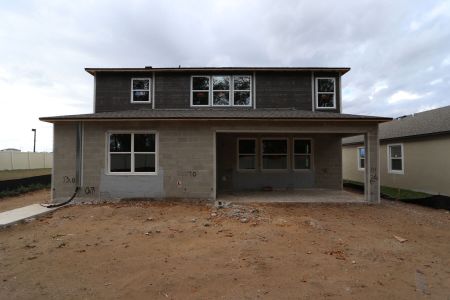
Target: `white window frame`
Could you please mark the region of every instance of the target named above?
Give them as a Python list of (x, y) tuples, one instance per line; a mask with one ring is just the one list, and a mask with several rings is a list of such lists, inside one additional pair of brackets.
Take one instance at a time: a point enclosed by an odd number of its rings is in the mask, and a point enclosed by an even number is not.
[[(209, 75), (193, 75), (195, 76), (191, 76), (191, 86), (190, 99), (190, 103), (191, 107), (207, 107), (211, 106), (211, 97), (212, 85), (211, 76)], [(194, 90), (193, 87), (193, 79), (197, 77), (207, 77), (209, 80), (209, 86), (208, 90)], [(208, 104), (204, 105), (194, 105), (193, 102), (193, 93), (196, 92), (205, 92), (208, 91)]]
[[(144, 78), (131, 78), (131, 87), (130, 102), (134, 104), (152, 104), (152, 78), (148, 77)], [(133, 92), (136, 91), (148, 91), (149, 93), (149, 97), (148, 101), (134, 101)], [(133, 89), (133, 81), (135, 80), (148, 80), (149, 82), (149, 88), (148, 90), (144, 89)]]
[[(193, 107), (253, 107), (253, 79), (254, 81), (253, 75), (225, 75), (216, 74), (212, 75), (191, 75), (190, 100), (190, 106)], [(230, 78), (230, 89), (228, 90), (230, 94), (229, 99), (230, 100), (229, 105), (213, 105), (213, 83), (212, 78), (216, 76), (224, 76)], [(250, 103), (247, 105), (234, 105), (234, 91), (239, 92), (250, 92)], [(193, 88), (193, 77), (205, 77), (209, 78), (209, 90), (195, 90)], [(207, 91), (209, 92), (208, 101), (208, 105), (193, 105), (193, 92), (205, 92)], [(249, 90), (234, 90), (234, 81), (235, 77), (249, 77), (250, 81)], [(216, 90), (219, 91), (227, 91), (225, 90)]]
[[(362, 157), (361, 159), (360, 154), (360, 149), (364, 149), (365, 152), (365, 147), (363, 146), (359, 146), (361, 147), (357, 147), (357, 168), (359, 171), (363, 171), (365, 170), (366, 160), (366, 152), (363, 159)], [(361, 168), (360, 161), (362, 158), (364, 161), (364, 167)]]
[[(258, 147), (257, 138), (245, 137), (241, 137), (237, 139), (237, 171), (242, 172), (256, 172), (258, 169), (257, 156), (258, 158)], [(253, 169), (241, 169), (240, 166), (240, 160), (239, 160), (241, 153), (240, 155), (239, 148), (239, 142), (242, 140), (253, 140), (255, 143), (255, 150), (254, 154), (241, 154), (249, 156), (252, 155), (254, 156), (254, 162), (255, 168)]]
[[(313, 159), (314, 161), (313, 151), (314, 147), (313, 146), (313, 139), (311, 138), (294, 137), (292, 143), (292, 169), (295, 171), (303, 171), (301, 172), (308, 171), (313, 171), (314, 166)], [(306, 169), (299, 169), (295, 168), (295, 156), (297, 155), (309, 155), (310, 159), (310, 168)], [(295, 141), (298, 140), (306, 140), (310, 141), (310, 148), (311, 146), (310, 152), (309, 154), (301, 153), (296, 153), (295, 150)]]
[[(284, 171), (288, 171), (290, 167), (290, 161), (289, 157), (290, 157), (289, 153), (290, 149), (289, 144), (289, 138), (285, 137), (264, 137), (266, 138), (261, 138), (260, 145), (260, 165), (261, 171), (267, 172), (276, 171), (274, 172)], [(265, 169), (264, 166), (263, 161), (264, 155), (272, 156), (279, 155), (285, 155), (286, 157), (287, 164), (285, 169)], [(285, 140), (286, 142), (286, 153), (276, 153), (264, 154), (264, 149), (263, 145), (264, 141), (268, 141), (266, 140)]]
[[(393, 144), (388, 144), (387, 147), (387, 155), (388, 161), (387, 159), (388, 169), (388, 173), (395, 174), (404, 174), (405, 168), (404, 149), (404, 147), (402, 143), (397, 143)], [(390, 148), (393, 146), (400, 146), (401, 150), (401, 158), (392, 158)], [(402, 163), (402, 170), (392, 170), (392, 159), (400, 159)]]
[[(211, 94), (210, 96), (211, 106), (216, 107), (228, 107), (232, 105), (232, 88), (231, 86), (233, 82), (232, 80), (232, 76), (228, 75), (211, 75), (210, 78), (210, 82)], [(229, 89), (227, 90), (215, 90), (214, 87), (213, 78), (215, 77), (228, 77), (229, 81)], [(226, 105), (220, 105), (214, 104), (214, 92), (228, 92), (229, 94), (229, 100), (228, 98), (229, 103)]]
[[(321, 109), (336, 109), (336, 78), (334, 77), (316, 77), (315, 80), (315, 108), (320, 110)], [(318, 99), (318, 95), (321, 94), (333, 94), (333, 106), (331, 107), (319, 107)], [(333, 80), (333, 84), (334, 92), (319, 92), (319, 86), (318, 81), (322, 79), (324, 79), (329, 80), (327, 79)]]
[[(159, 135), (157, 131), (147, 131), (135, 130), (129, 131), (116, 130), (112, 131), (106, 131), (106, 167), (106, 175), (158, 175), (159, 163)], [(110, 165), (110, 160), (111, 155), (110, 148), (110, 136), (113, 134), (131, 134), (131, 152), (112, 152), (115, 154), (131, 154), (131, 172), (111, 172)], [(155, 152), (134, 152), (134, 134), (155, 134)], [(134, 166), (135, 154), (155, 154), (155, 172), (134, 172), (135, 164)]]
[[(231, 88), (232, 92), (231, 106), (236, 107), (251, 107), (253, 106), (252, 91), (253, 76), (251, 75), (233, 75), (232, 78), (232, 84)], [(235, 105), (234, 102), (234, 98), (235, 92), (249, 92), (250, 96), (250, 103), (247, 105)], [(249, 77), (250, 79), (249, 90), (235, 90), (234, 87), (234, 83), (235, 77)]]

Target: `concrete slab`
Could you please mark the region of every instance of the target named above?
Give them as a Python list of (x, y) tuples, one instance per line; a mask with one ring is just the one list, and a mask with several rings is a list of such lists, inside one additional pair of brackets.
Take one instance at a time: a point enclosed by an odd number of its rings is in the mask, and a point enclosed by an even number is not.
[(269, 202), (278, 203), (365, 203), (364, 196), (365, 195), (342, 190), (324, 189), (300, 189), (296, 190), (270, 191), (243, 192), (220, 195), (219, 194), (216, 200), (235, 203), (271, 203)]
[(50, 212), (57, 208), (46, 208), (38, 204), (33, 204), (31, 205), (15, 209), (0, 213), (0, 228), (3, 228), (25, 220), (30, 218), (34, 218)]

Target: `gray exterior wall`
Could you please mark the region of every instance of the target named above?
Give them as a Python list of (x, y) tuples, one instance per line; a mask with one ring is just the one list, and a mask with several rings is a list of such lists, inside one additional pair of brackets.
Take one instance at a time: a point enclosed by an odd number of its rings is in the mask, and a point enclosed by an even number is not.
[[(295, 133), (304, 136), (314, 136), (315, 162), (314, 187), (340, 188), (341, 160), (341, 150), (339, 142), (343, 134), (361, 134), (377, 127), (363, 122), (309, 122), (223, 121), (146, 121), (96, 122), (83, 122), (83, 148), (82, 152), (83, 162), (81, 189), (77, 200), (101, 201), (128, 198), (177, 198), (214, 199), (216, 195), (216, 177), (215, 168), (217, 159), (215, 151), (216, 132), (226, 131), (278, 133)], [(115, 130), (124, 130), (128, 131), (149, 130), (156, 131), (159, 137), (158, 156), (159, 169), (157, 175), (108, 175), (105, 169), (107, 164), (106, 133)], [(72, 195), (75, 188), (75, 149), (76, 125), (72, 122), (61, 122), (54, 125), (54, 141), (53, 198), (59, 200), (66, 199)], [(304, 181), (298, 187), (310, 186), (312, 178), (306, 176), (299, 179)], [(235, 152), (236, 148), (232, 146), (230, 151)]]
[[(381, 185), (406, 189), (433, 194), (438, 194), (450, 196), (450, 186), (449, 182), (450, 174), (450, 161), (447, 154), (450, 153), (450, 135), (446, 134), (417, 138), (396, 139), (391, 141), (382, 141), (380, 145), (380, 179)], [(364, 182), (364, 171), (357, 168), (357, 147), (361, 147), (362, 143), (353, 145), (345, 145), (342, 152), (343, 158), (343, 179)], [(403, 143), (404, 159), (404, 174), (394, 174), (388, 172), (387, 144)]]
[[(340, 146), (341, 136), (336, 134), (332, 135), (328, 134), (294, 134), (290, 133), (286, 134), (264, 133), (219, 133), (217, 136), (217, 187), (218, 193), (224, 192), (241, 191), (260, 190), (267, 186), (276, 189), (324, 188), (340, 189), (342, 185), (341, 159), (337, 154), (341, 151)], [(288, 138), (288, 169), (279, 171), (265, 170), (261, 170), (261, 154), (260, 150), (261, 138), (269, 138), (276, 137)], [(238, 138), (256, 138), (257, 142), (256, 171), (242, 171), (237, 169), (237, 142)], [(292, 138), (306, 138), (312, 140), (312, 168), (309, 170), (294, 170), (292, 161), (293, 153)]]
[(123, 73), (113, 73), (101, 72), (96, 75), (95, 80), (95, 103), (94, 101), (95, 112), (119, 111), (123, 110), (144, 109), (152, 109), (152, 104), (131, 103), (131, 78), (136, 77), (151, 77), (152, 73), (151, 72), (143, 74)]
[[(202, 73), (154, 72), (149, 71), (141, 73), (117, 73), (99, 72), (96, 76), (95, 83), (95, 112), (115, 111), (141, 109), (153, 109), (153, 104), (131, 103), (131, 78), (148, 77), (154, 77), (154, 106), (159, 109), (181, 109), (190, 108), (191, 86), (191, 75), (253, 75), (253, 73), (238, 74), (228, 72), (216, 73), (206, 72)], [(254, 81), (253, 100), (257, 99), (255, 103), (256, 108), (292, 108), (312, 111), (315, 98), (314, 76), (321, 77), (336, 77), (336, 109), (326, 109), (326, 111), (339, 112), (341, 108), (340, 77), (338, 73), (314, 73), (306, 71), (290, 72), (273, 72), (255, 72)], [(202, 109), (197, 107), (194, 109)]]

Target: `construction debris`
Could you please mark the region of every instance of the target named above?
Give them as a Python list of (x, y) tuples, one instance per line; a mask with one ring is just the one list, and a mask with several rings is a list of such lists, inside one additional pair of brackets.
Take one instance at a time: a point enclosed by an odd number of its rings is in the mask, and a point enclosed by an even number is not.
[(394, 238), (401, 243), (403, 243), (407, 241), (408, 241), (408, 240), (399, 236), (395, 235), (393, 235)]

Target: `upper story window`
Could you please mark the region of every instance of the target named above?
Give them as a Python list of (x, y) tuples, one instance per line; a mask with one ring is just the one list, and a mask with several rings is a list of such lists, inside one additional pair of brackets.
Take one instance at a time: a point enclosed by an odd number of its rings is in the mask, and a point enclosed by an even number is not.
[(331, 77), (316, 77), (316, 108), (323, 109), (336, 109), (336, 89), (335, 78)]
[(131, 103), (151, 103), (151, 78), (132, 78), (131, 87)]
[(247, 75), (237, 75), (233, 76), (219, 75), (215, 75), (211, 76), (192, 76), (191, 99), (191, 106), (199, 106), (197, 107), (206, 106), (229, 106), (248, 107), (252, 106), (251, 89), (251, 76)]
[(404, 174), (404, 161), (403, 148), (403, 144), (391, 144), (387, 146), (388, 150), (388, 173)]

